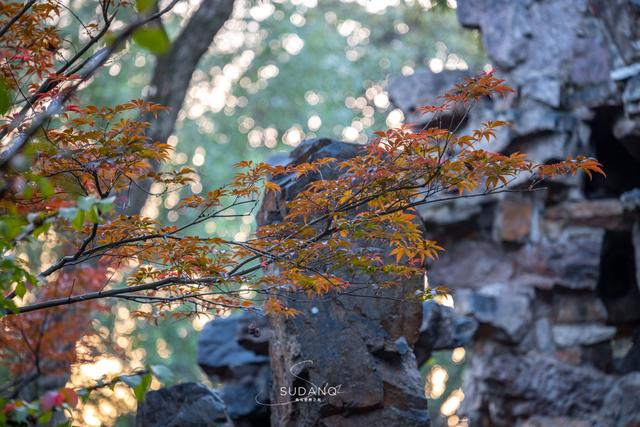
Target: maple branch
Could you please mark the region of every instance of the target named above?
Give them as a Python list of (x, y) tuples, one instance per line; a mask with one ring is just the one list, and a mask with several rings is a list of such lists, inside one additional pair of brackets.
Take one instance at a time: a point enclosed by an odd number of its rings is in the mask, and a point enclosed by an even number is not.
[(36, 0), (28, 0), (16, 15), (13, 16), (0, 30), (0, 37), (4, 36), (4, 35), (14, 23), (20, 19), (32, 6)]
[[(7, 144), (8, 148), (0, 154), (0, 172), (4, 172), (7, 167), (14, 156), (21, 152), (24, 147), (32, 137), (48, 119), (59, 113), (64, 105), (73, 95), (77, 91), (78, 87), (90, 78), (111, 56), (115, 52), (130, 38), (137, 29), (159, 18), (170, 11), (180, 0), (172, 0), (166, 7), (161, 10), (144, 17), (126, 27), (114, 41), (107, 47), (101, 49), (82, 63), (81, 67), (86, 69), (81, 75), (80, 79), (69, 87), (61, 91), (50, 103), (44, 111), (40, 113), (33, 119), (31, 124), (25, 131), (20, 133)], [(76, 68), (69, 73), (73, 74), (81, 70)], [(14, 123), (12, 127), (17, 128), (18, 126)], [(23, 116), (20, 120), (24, 120)]]
[(92, 257), (98, 256), (103, 252), (136, 243), (157, 239), (175, 238), (175, 235), (187, 229), (210, 219), (218, 217), (235, 217), (244, 216), (241, 214), (227, 215), (223, 215), (222, 212), (238, 206), (251, 203), (255, 204), (257, 200), (250, 199), (245, 201), (237, 201), (229, 205), (219, 209), (209, 214), (199, 216), (191, 222), (170, 232), (148, 234), (119, 240), (115, 242), (108, 243), (86, 250), (88, 243), (95, 238), (97, 230), (97, 224), (94, 224), (92, 235), (88, 237), (76, 253), (62, 258), (38, 275), (40, 277), (46, 277), (69, 264), (79, 260), (83, 262)]
[[(167, 107), (167, 117), (162, 120), (153, 120), (147, 134), (153, 140), (165, 143), (173, 131), (178, 115), (182, 106), (194, 72), (201, 59), (206, 53), (215, 37), (228, 19), (232, 12), (235, 0), (203, 0), (184, 26), (172, 43), (168, 52), (158, 55), (150, 82), (151, 91), (147, 99), (151, 102), (162, 105)], [(151, 184), (148, 179), (139, 184), (129, 193), (126, 207), (122, 210), (127, 214), (138, 214), (146, 201)], [(155, 161), (152, 166), (154, 170), (159, 170), (159, 164)]]
[(86, 293), (79, 295), (53, 299), (41, 302), (18, 307), (18, 313), (13, 313), (9, 311), (4, 312), (7, 315), (20, 314), (43, 309), (49, 308), (97, 299), (112, 297), (135, 292), (150, 290), (156, 290), (173, 285), (182, 285), (207, 284), (220, 283), (224, 279), (215, 277), (193, 278), (170, 277), (160, 280), (139, 285)]

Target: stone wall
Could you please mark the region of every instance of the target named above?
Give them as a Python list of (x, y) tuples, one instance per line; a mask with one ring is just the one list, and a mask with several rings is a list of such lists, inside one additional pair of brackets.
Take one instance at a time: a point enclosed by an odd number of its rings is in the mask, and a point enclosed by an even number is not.
[[(513, 126), (499, 135), (490, 150), (528, 152), (538, 163), (580, 154), (596, 156), (604, 165), (608, 178), (588, 181), (582, 175), (545, 182), (546, 190), (497, 196), (487, 199), (465, 199), (421, 211), (429, 235), (443, 243), (447, 251), (430, 269), (430, 284), (453, 288), (456, 311), (474, 317), (480, 325), (471, 349), (471, 360), (463, 385), (465, 396), (461, 413), (469, 418), (469, 426), (630, 426), (640, 422), (640, 295), (640, 229), (638, 211), (640, 176), (640, 3), (621, 0), (458, 0), (458, 15), (462, 25), (480, 30), (485, 49), (496, 73), (516, 89), (514, 97), (482, 103), (466, 122), (467, 130), (490, 118), (512, 121)], [(426, 121), (414, 108), (432, 101), (446, 81), (455, 81), (460, 75), (446, 72), (436, 76), (425, 70), (390, 80), (389, 94), (413, 124)], [(630, 392), (637, 398), (620, 398)]]

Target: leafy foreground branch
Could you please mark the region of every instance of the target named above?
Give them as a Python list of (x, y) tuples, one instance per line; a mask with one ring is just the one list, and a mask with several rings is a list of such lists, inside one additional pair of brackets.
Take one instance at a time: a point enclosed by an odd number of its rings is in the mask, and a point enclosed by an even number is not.
[[(197, 310), (221, 311), (228, 308), (249, 307), (267, 298), (266, 312), (295, 313), (270, 296), (276, 290), (302, 290), (314, 295), (345, 288), (350, 285), (331, 271), (359, 270), (371, 276), (389, 276), (381, 285), (391, 285), (396, 278), (423, 274), (425, 259), (434, 259), (441, 248), (433, 241), (425, 240), (414, 220), (415, 207), (462, 197), (478, 197), (509, 191), (512, 181), (528, 182), (527, 190), (535, 189), (542, 179), (565, 173), (601, 171), (597, 161), (580, 157), (549, 165), (537, 165), (520, 153), (505, 155), (476, 148), (477, 143), (491, 140), (504, 121), (486, 122), (482, 128), (463, 136), (435, 125), (416, 132), (407, 127), (381, 132), (352, 159), (340, 162), (330, 158), (286, 166), (240, 162), (234, 181), (203, 196), (195, 194), (183, 199), (177, 208), (197, 210), (194, 220), (182, 226), (164, 226), (147, 217), (109, 214), (113, 204), (138, 182), (148, 178), (163, 186), (163, 192), (176, 191), (190, 182), (188, 167), (172, 173), (155, 173), (149, 164), (168, 159), (170, 146), (149, 141), (143, 134), (149, 123), (119, 117), (124, 112), (138, 109), (141, 115), (160, 112), (162, 107), (137, 100), (113, 109), (89, 107), (70, 113), (66, 127), (47, 131), (45, 140), (32, 143), (38, 149), (28, 176), (35, 182), (46, 179), (50, 192), (34, 186), (8, 194), (4, 201), (18, 211), (29, 210), (23, 225), (16, 214), (14, 236), (7, 240), (6, 252), (14, 251), (19, 243), (41, 235), (51, 228), (67, 238), (62, 247), (76, 249), (35, 275), (15, 257), (12, 276), (3, 286), (25, 302), (17, 306), (11, 297), (2, 299), (8, 314), (20, 314), (92, 300), (115, 297), (156, 303), (162, 313), (188, 303)], [(320, 179), (309, 183), (303, 192), (287, 204), (285, 221), (260, 228), (253, 239), (243, 242), (188, 235), (189, 228), (214, 218), (251, 216), (262, 191), (281, 191), (269, 177), (302, 179), (328, 165), (340, 171), (334, 179)], [(81, 267), (120, 272), (124, 263), (138, 266), (128, 271), (127, 287), (111, 287), (108, 279), (98, 289), (85, 293), (45, 294), (44, 290), (55, 287), (61, 271), (73, 271)], [(444, 104), (424, 109), (436, 113), (434, 118), (455, 106), (468, 111), (479, 98), (511, 90), (489, 73), (461, 83), (445, 96)], [(368, 242), (354, 250), (353, 241)], [(257, 274), (269, 265), (271, 273)], [(387, 262), (387, 255), (394, 257), (394, 263)], [(24, 297), (38, 295), (37, 301)], [(253, 297), (242, 296), (253, 290)], [(390, 248), (388, 255), (380, 248)]]
[[(297, 290), (315, 296), (336, 292), (350, 294), (356, 286), (392, 286), (400, 279), (423, 274), (426, 259), (434, 259), (442, 248), (425, 237), (415, 221), (415, 207), (458, 198), (479, 197), (509, 191), (530, 191), (561, 173), (602, 173), (598, 161), (581, 157), (549, 165), (536, 164), (520, 153), (506, 155), (481, 149), (506, 122), (490, 121), (467, 135), (457, 134), (462, 121), (443, 125), (442, 116), (455, 108), (464, 118), (480, 98), (503, 95), (512, 90), (490, 73), (463, 81), (443, 96), (443, 104), (422, 108), (433, 116), (431, 123), (419, 132), (406, 126), (377, 133), (377, 138), (358, 148), (358, 154), (349, 160), (323, 159), (284, 166), (239, 162), (235, 178), (224, 187), (182, 198), (176, 209), (192, 211), (190, 222), (170, 227), (142, 214), (122, 215), (132, 189), (156, 188), (149, 198), (182, 192), (193, 180), (193, 169), (159, 172), (153, 166), (170, 158), (172, 147), (147, 136), (152, 124), (161, 119), (166, 107), (138, 99), (115, 107), (82, 106), (65, 104), (130, 36), (147, 44), (150, 28), (144, 26), (170, 10), (176, 0), (158, 12), (142, 13), (109, 45), (84, 58), (105, 34), (124, 2), (101, 1), (102, 25), (95, 28), (86, 45), (56, 69), (53, 55), (62, 43), (54, 28), (43, 24), (60, 7), (56, 2), (1, 6), (3, 42), (7, 56), (1, 67), (0, 102), (2, 151), (0, 155), (0, 288), (0, 357), (13, 375), (24, 378), (11, 389), (15, 395), (37, 376), (65, 373), (71, 363), (90, 359), (91, 352), (74, 352), (76, 344), (83, 343), (93, 312), (107, 308), (106, 302), (114, 297), (153, 305), (153, 310), (134, 313), (140, 317), (189, 316), (205, 311), (218, 315), (239, 307), (276, 315), (296, 315), (280, 296)], [(281, 192), (278, 181), (309, 180), (303, 191), (286, 204), (282, 222), (261, 227), (247, 242), (194, 236), (193, 228), (211, 219), (252, 217), (263, 192)], [(63, 404), (72, 404), (71, 392), (59, 392)], [(359, 283), (346, 281), (344, 275), (359, 277)], [(2, 416), (14, 417), (15, 407)], [(56, 259), (46, 260), (52, 254), (65, 254)]]

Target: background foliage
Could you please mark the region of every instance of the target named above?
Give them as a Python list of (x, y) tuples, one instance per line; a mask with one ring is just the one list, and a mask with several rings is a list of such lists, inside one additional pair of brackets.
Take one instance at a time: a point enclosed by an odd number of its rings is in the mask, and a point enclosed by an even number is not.
[[(186, 165), (196, 169), (196, 181), (181, 196), (216, 187), (229, 180), (233, 173), (231, 165), (241, 160), (263, 160), (271, 156), (283, 156), (304, 137), (326, 136), (363, 143), (371, 132), (401, 123), (402, 114), (391, 107), (383, 87), (390, 74), (409, 74), (419, 67), (429, 67), (436, 72), (449, 68), (480, 70), (485, 64), (477, 34), (460, 29), (455, 16), (455, 1), (404, 0), (378, 1), (349, 1), (283, 0), (271, 2), (238, 1), (233, 17), (217, 37), (195, 74), (174, 134), (168, 142), (176, 148), (169, 166)], [(101, 314), (92, 321), (93, 339), (101, 355), (95, 363), (75, 366), (71, 381), (75, 386), (109, 373), (114, 375), (150, 364), (164, 364), (170, 366), (174, 381), (206, 380), (195, 364), (195, 334), (207, 320), (203, 315), (190, 321), (158, 320), (158, 326), (131, 317), (131, 307), (120, 302), (110, 312)], [(154, 55), (134, 43), (130, 44), (98, 74), (90, 86), (80, 94), (79, 104), (114, 105), (146, 94)], [(128, 391), (117, 388), (83, 407), (81, 417), (86, 425), (110, 424), (122, 413), (133, 408), (127, 403)], [(88, 21), (94, 13), (95, 4), (87, 0), (70, 0), (67, 6), (78, 15), (63, 14), (59, 24), (66, 39), (82, 39), (79, 21)], [(195, 233), (239, 239), (246, 238), (252, 231), (250, 220), (206, 222)], [(178, 193), (151, 199), (145, 207), (145, 214), (178, 223), (191, 219), (173, 209), (179, 201)], [(170, 38), (176, 34), (181, 24), (198, 3), (185, 1), (163, 22)], [(47, 258), (46, 254), (36, 254), (31, 259)], [(119, 424), (126, 425), (131, 420), (123, 417)]]

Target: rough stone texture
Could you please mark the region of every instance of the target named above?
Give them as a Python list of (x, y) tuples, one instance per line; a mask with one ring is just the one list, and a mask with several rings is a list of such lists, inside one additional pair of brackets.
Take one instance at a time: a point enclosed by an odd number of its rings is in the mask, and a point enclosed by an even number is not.
[[(473, 340), (470, 366), (463, 384), (465, 398), (459, 415), (469, 417), (469, 426), (576, 426), (637, 426), (640, 402), (635, 391), (638, 382), (640, 322), (640, 162), (640, 3), (635, 0), (458, 0), (457, 14), (461, 25), (479, 30), (489, 59), (497, 74), (517, 90), (505, 99), (481, 102), (468, 118), (463, 133), (489, 118), (511, 121), (513, 126), (499, 135), (489, 150), (528, 153), (536, 162), (546, 162), (580, 154), (596, 156), (603, 164), (608, 178), (565, 177), (543, 183), (547, 189), (533, 194), (508, 194), (485, 199), (468, 199), (434, 205), (419, 211), (430, 235), (447, 249), (429, 270), (431, 284), (453, 288), (456, 313), (474, 318), (479, 325)], [(453, 73), (435, 78), (423, 69), (409, 78), (397, 76), (389, 86), (390, 97), (407, 117), (414, 117), (416, 103), (432, 104), (440, 93), (437, 82), (460, 77)], [(406, 102), (399, 101), (410, 87), (420, 87), (420, 96)]]
[(476, 331), (478, 326), (478, 322), (470, 316), (464, 316), (456, 314), (452, 308), (440, 305), (432, 301), (427, 301), (423, 303), (423, 312), (422, 323), (419, 330), (420, 334), (419, 338), (415, 345), (414, 351), (419, 366), (428, 360), (433, 351), (457, 348), (466, 345), (470, 342)]
[(638, 402), (638, 396), (640, 396), (640, 373), (636, 372), (625, 376), (618, 380), (607, 396), (601, 410), (601, 419), (604, 424), (613, 427), (632, 427), (640, 425), (640, 405)]
[[(370, 287), (358, 292), (362, 297), (330, 294), (320, 299), (309, 299), (307, 295), (290, 294), (287, 303), (301, 311), (300, 315), (288, 319), (281, 317), (271, 319), (274, 336), (269, 345), (274, 384), (271, 401), (280, 405), (272, 407), (271, 424), (278, 426), (387, 426), (391, 425), (418, 426), (428, 425), (427, 405), (411, 346), (417, 341), (422, 312), (420, 303), (403, 301), (402, 296), (422, 288), (422, 281), (408, 281), (390, 289), (377, 289)], [(299, 162), (324, 157), (332, 157), (340, 160), (355, 156), (358, 147), (326, 139), (304, 141), (291, 155), (293, 161)], [(294, 196), (310, 181), (320, 176), (311, 176), (306, 180), (295, 181), (289, 177), (277, 177), (276, 181), (284, 191), (266, 199), (258, 216), (261, 224), (280, 220), (286, 201)], [(305, 384), (340, 386), (341, 393), (331, 396), (325, 396), (318, 402), (295, 402), (290, 394), (280, 394), (281, 387), (297, 387)], [(321, 173), (326, 178), (337, 173), (328, 165)]]
[[(391, 101), (405, 112), (405, 122), (413, 124), (427, 124), (432, 115), (420, 112), (417, 108), (422, 106), (436, 103), (434, 93), (440, 95), (451, 89), (454, 84), (463, 77), (469, 75), (466, 72), (458, 71), (447, 73), (434, 74), (426, 70), (419, 70), (414, 74), (407, 77), (392, 77), (389, 82), (388, 91), (392, 97)], [(461, 117), (462, 111), (457, 111), (454, 107), (453, 111), (449, 111), (444, 122), (449, 123), (452, 114), (456, 117)]]
[(227, 412), (237, 427), (260, 427), (268, 424), (270, 415), (269, 410), (271, 387), (271, 370), (269, 365), (268, 346), (272, 333), (265, 317), (246, 313), (229, 316), (225, 318), (217, 318), (207, 323), (198, 338), (198, 364), (214, 383), (223, 383), (217, 391), (227, 407)]
[(591, 292), (584, 293), (566, 292), (555, 292), (553, 296), (553, 321), (561, 323), (605, 322), (607, 318), (607, 313), (604, 305), (597, 295)]
[(553, 357), (532, 352), (521, 355), (511, 353), (505, 348), (494, 346), (484, 346), (484, 352), (475, 354), (469, 369), (465, 374), (465, 382), (473, 384), (474, 393), (463, 401), (462, 412), (472, 414), (469, 424), (474, 426), (489, 424), (496, 427), (516, 425), (517, 421), (533, 417), (566, 417), (578, 421), (589, 421), (597, 415), (614, 384), (614, 379), (593, 368), (576, 366), (560, 362)]
[(532, 296), (525, 293), (518, 293), (501, 284), (496, 284), (491, 286), (487, 286), (478, 291), (463, 289), (456, 294), (456, 310), (463, 314), (471, 316), (478, 320), (482, 326), (486, 326), (491, 335), (498, 340), (514, 343), (520, 342), (528, 332), (533, 316), (531, 304)]
[[(208, 375), (217, 375), (223, 378), (230, 375), (235, 367), (240, 367), (250, 364), (263, 364), (268, 362), (268, 341), (270, 333), (269, 329), (264, 330), (266, 323), (260, 316), (242, 315), (234, 315), (224, 318), (218, 318), (206, 324), (198, 338), (198, 364)], [(262, 344), (248, 347), (240, 343), (240, 339), (244, 338), (247, 342), (255, 342), (244, 335), (249, 335), (248, 329), (260, 329), (259, 337)]]
[(144, 402), (138, 406), (135, 423), (136, 427), (233, 427), (233, 424), (226, 412), (225, 404), (218, 394), (204, 385), (197, 383), (184, 383), (147, 393)]
[(532, 229), (532, 215), (533, 211), (532, 200), (529, 198), (511, 196), (504, 199), (500, 204), (500, 211), (498, 216), (500, 235), (500, 240), (507, 242), (523, 242), (530, 236)]
[(560, 347), (567, 347), (579, 345), (590, 345), (610, 340), (616, 334), (616, 328), (597, 324), (581, 324), (575, 325), (559, 324), (552, 327), (552, 331), (555, 343)]

